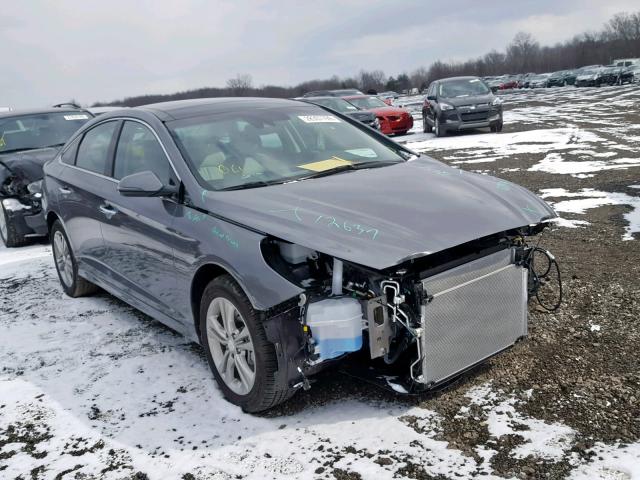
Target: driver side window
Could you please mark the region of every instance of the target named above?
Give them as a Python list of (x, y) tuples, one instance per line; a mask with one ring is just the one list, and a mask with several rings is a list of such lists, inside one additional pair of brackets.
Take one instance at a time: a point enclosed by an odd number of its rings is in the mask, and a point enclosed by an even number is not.
[(173, 177), (170, 164), (159, 142), (150, 129), (140, 123), (132, 121), (125, 121), (118, 142), (115, 156), (113, 178), (119, 180), (129, 175), (145, 171), (150, 171), (156, 174), (163, 184), (168, 185)]

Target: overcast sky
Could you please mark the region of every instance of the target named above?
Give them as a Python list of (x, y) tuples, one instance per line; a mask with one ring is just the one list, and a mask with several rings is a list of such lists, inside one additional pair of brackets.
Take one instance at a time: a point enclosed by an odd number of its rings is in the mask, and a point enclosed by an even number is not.
[(287, 0), (123, 0), (93, 1), (6, 0), (0, 8), (0, 41), (2, 55), (0, 73), (0, 106), (31, 107), (75, 99), (84, 104), (149, 93), (167, 93), (206, 86), (224, 86), (227, 79), (239, 73), (251, 73), (255, 85), (270, 84), (292, 85), (304, 80), (356, 74), (361, 69), (381, 69), (389, 76), (439, 60), (461, 60), (481, 55), (494, 48), (501, 50), (519, 30), (531, 32), (543, 45), (563, 40), (586, 30), (598, 30), (615, 12), (640, 10), (637, 0), (579, 0), (491, 1), (463, 0), (433, 1), (323, 0), (309, 1)]

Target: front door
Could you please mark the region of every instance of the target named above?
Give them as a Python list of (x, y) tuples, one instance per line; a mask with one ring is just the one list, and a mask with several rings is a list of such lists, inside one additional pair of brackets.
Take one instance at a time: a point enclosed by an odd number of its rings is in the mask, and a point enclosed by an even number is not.
[(103, 236), (113, 280), (124, 290), (156, 311), (169, 317), (162, 320), (169, 322), (177, 316), (175, 309), (176, 279), (172, 246), (174, 235), (171, 230), (177, 205), (176, 199), (160, 197), (124, 197), (117, 191), (117, 182), (126, 176), (143, 171), (153, 171), (164, 184), (176, 184), (178, 180), (160, 143), (149, 127), (137, 121), (127, 120), (123, 124), (115, 150), (112, 173), (114, 182), (105, 195), (103, 207), (104, 215)]

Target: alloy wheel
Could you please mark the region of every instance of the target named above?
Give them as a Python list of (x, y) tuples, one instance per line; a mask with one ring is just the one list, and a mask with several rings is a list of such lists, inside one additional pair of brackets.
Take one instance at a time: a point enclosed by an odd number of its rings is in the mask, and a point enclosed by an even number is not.
[(59, 272), (61, 281), (63, 282), (64, 286), (69, 287), (73, 284), (73, 263), (70, 250), (67, 242), (62, 232), (58, 230), (54, 233), (53, 246), (54, 258)]
[(206, 322), (208, 345), (216, 368), (220, 376), (228, 387), (235, 393), (239, 395), (247, 395), (253, 387), (256, 375), (256, 364), (254, 348), (250, 333), (246, 323), (241, 314), (231, 301), (225, 298), (217, 297), (211, 303), (207, 311)]

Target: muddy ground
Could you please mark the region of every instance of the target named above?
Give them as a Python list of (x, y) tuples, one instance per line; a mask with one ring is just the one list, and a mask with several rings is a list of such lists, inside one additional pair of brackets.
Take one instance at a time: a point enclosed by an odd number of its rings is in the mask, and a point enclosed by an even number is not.
[[(468, 478), (640, 478), (640, 234), (629, 226), (633, 205), (609, 204), (562, 216), (584, 222), (576, 228), (554, 226), (546, 230), (539, 244), (554, 253), (561, 267), (564, 296), (562, 308), (549, 314), (531, 301), (528, 339), (470, 372), (453, 385), (435, 394), (400, 396), (333, 371), (320, 375), (310, 391), (302, 392), (265, 415), (250, 418), (224, 402), (213, 384), (200, 350), (157, 323), (104, 294), (94, 299), (70, 301), (59, 292), (46, 246), (33, 247), (34, 256), (0, 269), (0, 328), (7, 333), (0, 340), (0, 477), (21, 479), (154, 478), (212, 479), (217, 478), (312, 478), (334, 479), (384, 478), (443, 479)], [(485, 133), (465, 133), (441, 140), (417, 131), (398, 140), (456, 167), (499, 176), (537, 192), (560, 188), (566, 191), (545, 197), (552, 202), (567, 200), (566, 192), (598, 191), (640, 197), (640, 166), (621, 167), (615, 160), (640, 158), (639, 87), (576, 90), (570, 87), (505, 94), (505, 129), (496, 140), (519, 132), (540, 131), (539, 140), (515, 138), (518, 148), (485, 148), (495, 141)], [(570, 174), (531, 169), (555, 152), (566, 162), (601, 162)], [(34, 336), (21, 323), (40, 325)], [(561, 139), (549, 141), (545, 134), (558, 131)], [(596, 139), (579, 138), (584, 131), (596, 134)], [(555, 445), (546, 445), (544, 436), (555, 437)], [(484, 163), (475, 161), (484, 156), (498, 158)], [(539, 141), (542, 148), (528, 148)]]

